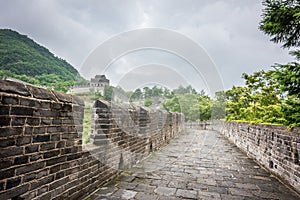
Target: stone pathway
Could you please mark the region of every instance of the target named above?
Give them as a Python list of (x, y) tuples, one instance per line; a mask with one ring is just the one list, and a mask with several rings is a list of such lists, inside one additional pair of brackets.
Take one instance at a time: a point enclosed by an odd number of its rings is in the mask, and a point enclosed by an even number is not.
[(187, 133), (173, 140), (170, 144), (159, 151), (154, 153), (149, 157), (130, 170), (124, 172), (114, 181), (107, 186), (99, 189), (86, 199), (133, 199), (149, 200), (203, 199), (226, 199), (230, 200), (239, 199), (282, 199), (286, 200), (293, 199), (300, 199), (300, 197), (259, 166), (220, 134), (214, 131), (198, 130), (189, 130)]

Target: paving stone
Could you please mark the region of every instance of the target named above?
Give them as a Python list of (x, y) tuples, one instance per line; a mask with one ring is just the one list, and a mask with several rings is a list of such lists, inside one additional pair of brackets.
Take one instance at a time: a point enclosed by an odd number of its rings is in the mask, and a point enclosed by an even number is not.
[(219, 193), (210, 192), (198, 191), (198, 199), (208, 200), (213, 199), (219, 199), (221, 200), (221, 197)]
[(156, 200), (157, 199), (157, 195), (149, 194), (142, 192), (138, 192), (136, 196), (135, 195), (135, 199), (140, 200)]
[(99, 189), (96, 193), (99, 197), (99, 195), (104, 196), (109, 196), (114, 193), (117, 189), (115, 188), (103, 187)]
[(210, 192), (213, 192), (221, 194), (227, 194), (228, 193), (228, 189), (224, 187), (212, 186), (208, 186), (208, 189), (206, 189)]
[(235, 187), (239, 188), (250, 189), (256, 190), (260, 188), (256, 185), (251, 183), (235, 183)]
[(203, 199), (207, 200), (212, 199), (232, 200), (247, 199), (255, 200), (266, 199), (300, 199), (299, 196), (259, 166), (251, 159), (225, 138), (218, 133), (213, 131), (200, 130), (188, 130), (188, 132), (171, 141), (169, 145), (156, 152), (127, 171), (123, 171), (119, 177), (112, 182), (108, 184), (106, 188), (101, 188), (88, 199), (155, 199), (160, 200), (199, 199)]
[(180, 200), (183, 198), (174, 197), (170, 197), (162, 196), (158, 198), (160, 199), (158, 200)]
[(119, 198), (115, 197), (114, 197), (100, 196), (98, 197), (92, 198), (92, 200), (119, 200)]
[(130, 190), (119, 189), (116, 193), (113, 194), (114, 197), (117, 197), (122, 199), (126, 199), (126, 200), (134, 198), (134, 197), (137, 193), (137, 192)]
[(159, 195), (167, 196), (171, 196), (175, 194), (176, 190), (176, 188), (163, 187), (159, 187), (155, 189), (154, 192)]
[(186, 189), (187, 187), (187, 183), (185, 182), (180, 181), (176, 180), (173, 180), (169, 182), (168, 187), (177, 188)]
[(162, 186), (166, 187), (168, 185), (169, 181), (163, 180), (153, 180), (151, 183), (151, 185), (156, 186)]
[(233, 195), (248, 197), (253, 197), (253, 193), (250, 191), (245, 189), (235, 188), (229, 188), (229, 193)]
[(221, 195), (221, 199), (224, 200), (240, 200), (245, 198), (241, 196), (235, 196), (228, 194), (219, 194)]
[(135, 191), (139, 191), (144, 192), (152, 193), (156, 187), (154, 186), (153, 186), (146, 184), (138, 184), (135, 189)]
[(185, 198), (189, 198), (196, 199), (197, 197), (197, 191), (191, 190), (186, 190), (178, 189), (176, 193), (177, 198), (178, 197)]
[(117, 180), (122, 181), (128, 182), (132, 182), (135, 178), (136, 177), (129, 175), (123, 174), (117, 178)]
[(127, 189), (131, 190), (135, 188), (135, 187), (139, 184), (135, 183), (122, 182), (118, 184), (117, 187), (121, 189)]

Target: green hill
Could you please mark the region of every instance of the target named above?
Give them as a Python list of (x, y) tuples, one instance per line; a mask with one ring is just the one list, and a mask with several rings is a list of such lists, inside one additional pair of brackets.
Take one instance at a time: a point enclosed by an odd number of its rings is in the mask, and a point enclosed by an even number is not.
[(67, 86), (74, 84), (75, 81), (79, 80), (83, 80), (80, 76), (78, 72), (74, 67), (64, 60), (57, 57), (46, 48), (38, 44), (31, 39), (24, 35), (22, 35), (15, 31), (7, 29), (0, 29), (0, 78), (4, 79), (8, 77), (12, 77), (34, 84), (39, 85), (52, 86), (58, 90), (66, 90)]

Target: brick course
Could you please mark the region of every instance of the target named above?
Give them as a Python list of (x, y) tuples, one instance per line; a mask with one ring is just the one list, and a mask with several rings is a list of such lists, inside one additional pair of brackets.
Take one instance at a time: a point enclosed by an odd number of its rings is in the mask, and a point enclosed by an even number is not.
[(300, 151), (300, 127), (296, 127), (291, 130), (284, 126), (257, 124), (230, 122), (221, 122), (218, 127), (222, 134), (223, 134), (233, 142), (241, 149), (246, 152), (249, 156), (255, 159), (267, 169), (271, 172), (290, 185), (300, 193), (300, 159), (299, 155)]
[[(84, 103), (79, 98), (21, 83), (0, 80), (0, 199), (76, 199), (88, 193), (103, 183), (108, 181), (118, 174), (118, 169), (129, 167), (146, 156), (152, 151), (161, 147), (182, 130), (183, 118), (180, 114), (157, 111), (150, 111), (141, 107), (129, 109), (119, 106), (112, 107), (106, 102), (97, 101), (94, 106), (93, 129), (99, 139), (108, 143), (98, 146), (94, 145), (94, 150), (102, 159), (96, 159), (91, 149), (83, 148), (81, 140)], [(128, 120), (131, 115), (134, 120)]]

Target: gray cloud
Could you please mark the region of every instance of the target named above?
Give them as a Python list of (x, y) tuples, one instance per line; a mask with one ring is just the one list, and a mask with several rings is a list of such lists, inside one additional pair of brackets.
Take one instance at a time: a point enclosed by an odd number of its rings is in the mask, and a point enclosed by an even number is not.
[[(58, 56), (64, 58), (80, 70), (87, 56), (104, 41), (119, 33), (137, 28), (158, 27), (177, 31), (191, 38), (205, 49), (215, 63), (224, 80), (225, 88), (229, 88), (234, 84), (244, 84), (240, 77), (243, 72), (251, 73), (262, 68), (267, 69), (276, 62), (283, 63), (291, 60), (286, 51), (281, 49), (279, 45), (271, 43), (268, 37), (258, 30), (262, 6), (260, 0), (243, 1), (237, 0), (191, 0), (183, 1), (179, 0), (125, 1), (110, 0), (106, 1), (92, 0), (81, 1), (77, 0), (30, 0), (26, 1), (18, 0), (7, 1), (3, 0), (0, 3), (0, 27), (14, 29), (27, 35), (48, 48)], [(146, 52), (143, 56), (139, 55), (121, 58), (128, 63), (129, 71), (133, 65), (150, 64)], [(176, 60), (174, 57), (162, 56), (160, 62), (169, 64)], [(112, 75), (120, 69), (115, 65), (115, 71), (111, 70), (111, 79), (116, 78)]]

